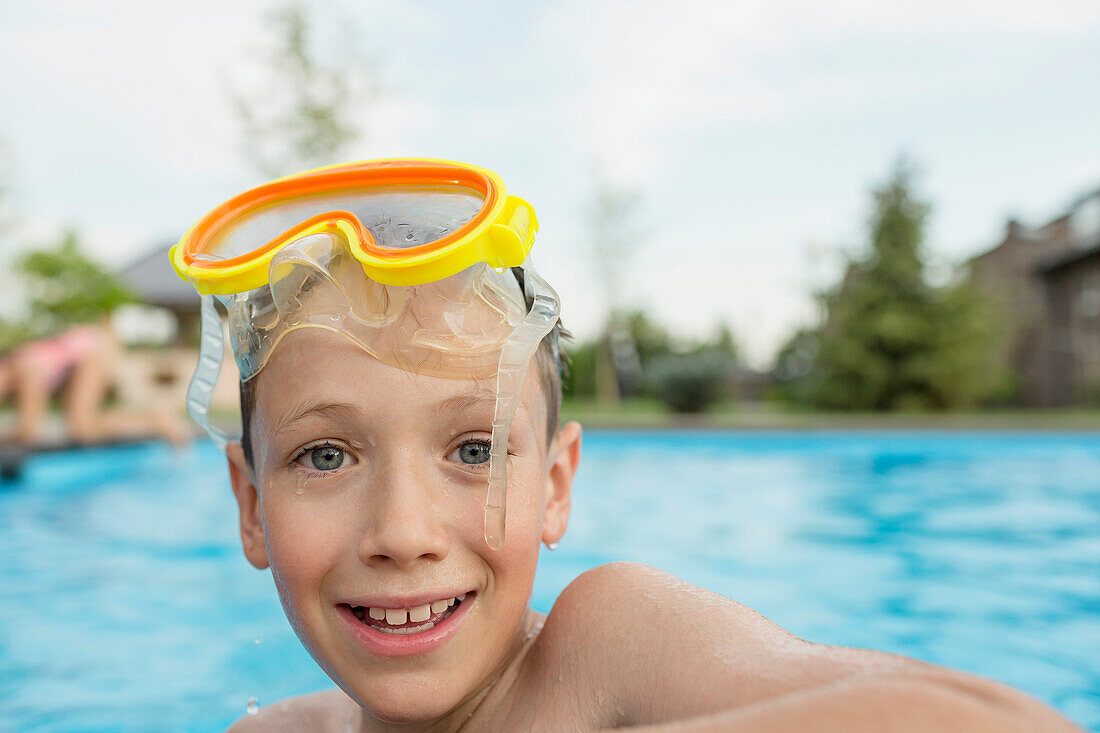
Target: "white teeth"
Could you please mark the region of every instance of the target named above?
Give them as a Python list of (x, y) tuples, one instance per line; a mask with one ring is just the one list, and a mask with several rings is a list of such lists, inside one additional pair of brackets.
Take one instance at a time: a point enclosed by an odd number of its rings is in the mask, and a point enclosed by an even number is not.
[(380, 621), (385, 620), (390, 626), (399, 626), (409, 623), (419, 623), (426, 622), (434, 614), (439, 614), (454, 606), (457, 602), (465, 600), (469, 593), (464, 593), (456, 597), (436, 601), (409, 609), (400, 608), (396, 609), (377, 607), (355, 607), (356, 615), (362, 619), (367, 616), (371, 619)]
[(381, 632), (396, 635), (407, 635), (421, 632), (432, 628), (436, 625), (432, 622), (428, 622), (417, 626), (401, 628), (372, 627)]

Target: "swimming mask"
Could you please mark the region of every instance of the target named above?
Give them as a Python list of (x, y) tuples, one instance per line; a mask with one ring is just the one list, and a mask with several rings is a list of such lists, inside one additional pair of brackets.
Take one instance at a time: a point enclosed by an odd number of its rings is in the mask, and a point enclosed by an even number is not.
[(493, 172), (471, 165), (441, 160), (395, 159), (331, 166), (280, 179), (236, 196), (204, 216), (169, 252), (174, 269), (202, 295), (202, 333), (198, 365), (189, 387), (187, 402), (191, 416), (223, 450), (228, 438), (209, 421), (210, 400), (224, 354), (223, 330), (217, 302), (224, 308), (234, 357), (243, 383), (257, 376), (284, 335), (301, 328), (323, 328), (344, 335), (382, 363), (418, 374), (457, 379), (496, 378), (497, 390), (491, 437), (484, 536), (491, 549), (504, 544), (508, 436), (529, 364), (542, 339), (551, 333), (559, 315), (559, 297), (526, 262), (538, 227), (533, 208), (521, 198), (507, 194), (503, 181)]

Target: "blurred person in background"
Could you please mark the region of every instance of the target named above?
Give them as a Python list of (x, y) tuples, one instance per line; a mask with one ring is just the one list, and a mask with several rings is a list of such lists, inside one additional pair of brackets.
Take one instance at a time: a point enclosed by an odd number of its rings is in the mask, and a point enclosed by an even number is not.
[(17, 413), (16, 432), (0, 434), (0, 443), (16, 442), (30, 449), (40, 444), (51, 397), (61, 395), (69, 441), (83, 444), (146, 439), (157, 436), (180, 446), (189, 440), (190, 431), (174, 410), (163, 409), (106, 409), (112, 369), (120, 356), (120, 346), (107, 316), (97, 323), (74, 325), (55, 335), (23, 343), (0, 358), (0, 405), (6, 404), (9, 398), (14, 402)]

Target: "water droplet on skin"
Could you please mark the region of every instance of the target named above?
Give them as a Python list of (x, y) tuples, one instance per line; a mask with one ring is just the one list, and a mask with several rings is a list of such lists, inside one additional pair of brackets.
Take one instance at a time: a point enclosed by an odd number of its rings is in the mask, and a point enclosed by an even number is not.
[(259, 711), (259, 706), (257, 697), (250, 697), (247, 702), (246, 711), (249, 716), (257, 715)]
[(295, 490), (296, 495), (300, 496), (304, 494), (304, 488), (300, 487)]

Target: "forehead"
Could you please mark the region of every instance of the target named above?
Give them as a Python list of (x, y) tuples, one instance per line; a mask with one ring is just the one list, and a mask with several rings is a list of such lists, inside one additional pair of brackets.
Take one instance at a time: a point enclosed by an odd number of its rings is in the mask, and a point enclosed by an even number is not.
[[(366, 412), (385, 411), (422, 412), (430, 409), (433, 414), (484, 412), (492, 417), (496, 396), (496, 379), (451, 379), (420, 374), (386, 365), (369, 355), (347, 337), (324, 328), (311, 327), (299, 329), (285, 335), (257, 377), (254, 411), (270, 420), (277, 420), (288, 412), (322, 403), (347, 404)], [(525, 379), (522, 399), (516, 415), (517, 422), (526, 418), (535, 423), (545, 419), (546, 407), (541, 398), (537, 367), (533, 358)]]

